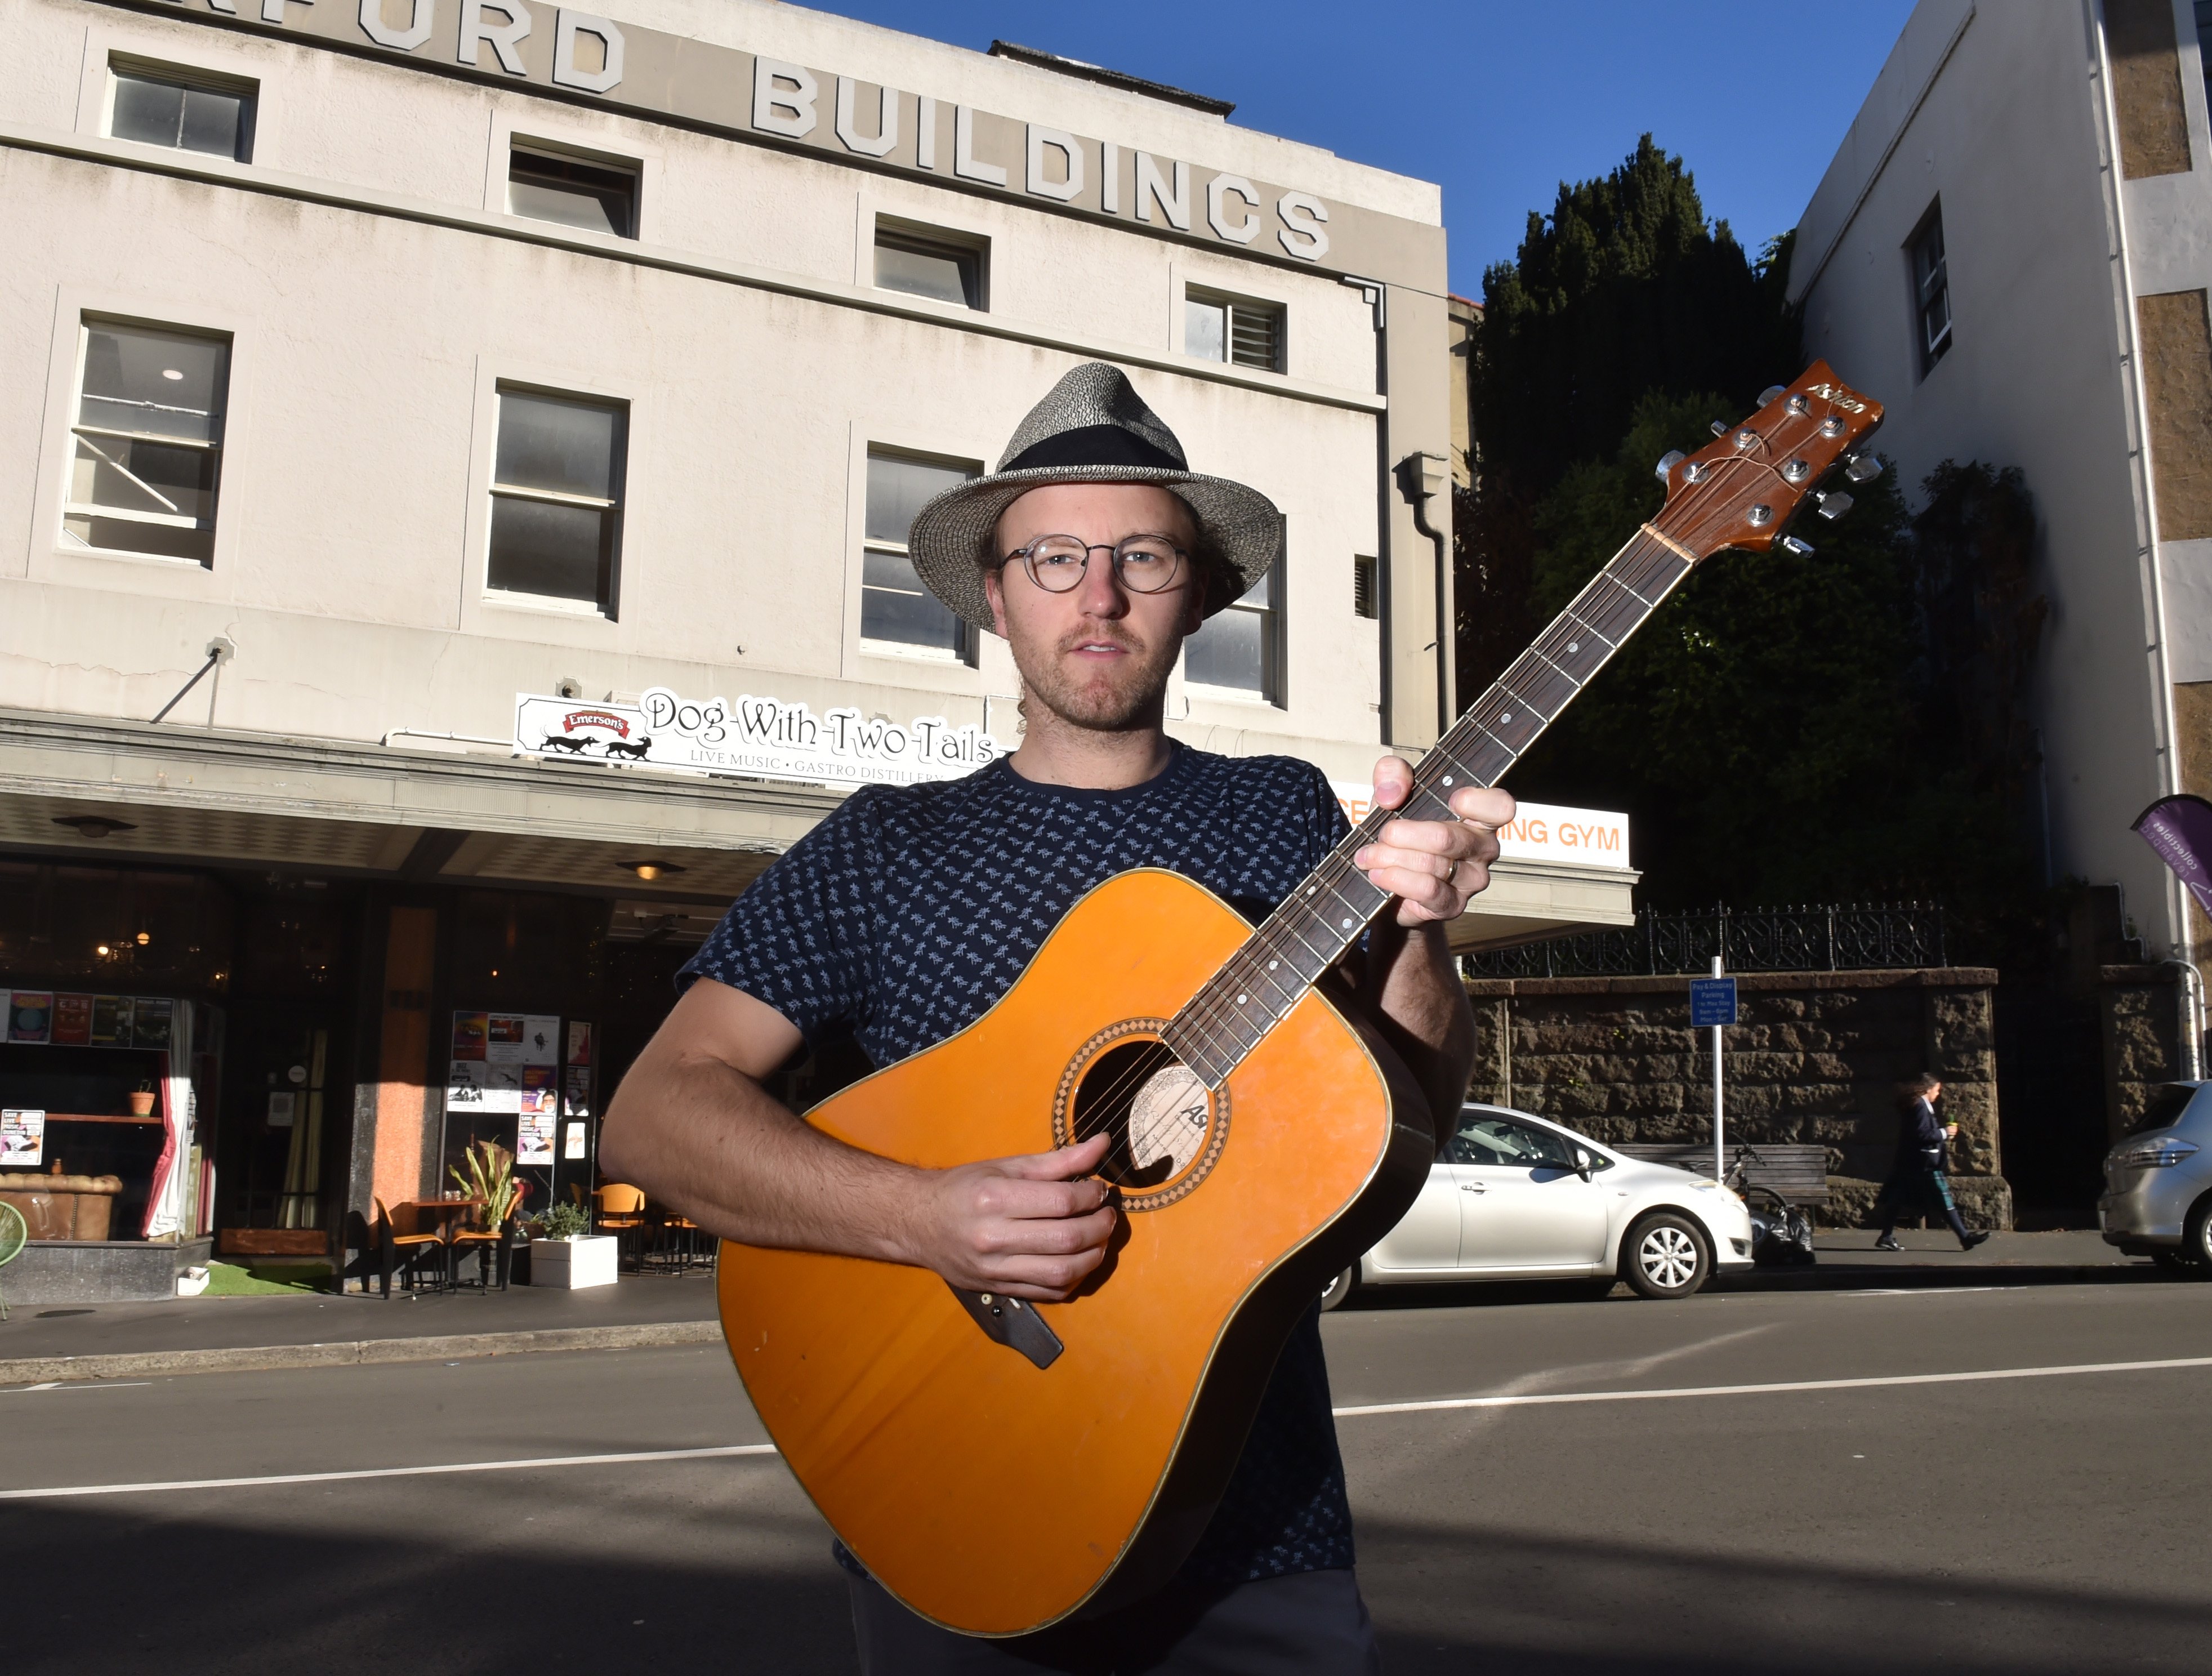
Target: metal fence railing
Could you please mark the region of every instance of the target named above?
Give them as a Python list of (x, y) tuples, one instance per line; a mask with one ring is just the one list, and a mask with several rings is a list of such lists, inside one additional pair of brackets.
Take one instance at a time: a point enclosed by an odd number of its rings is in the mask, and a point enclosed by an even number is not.
[(1462, 972), (1469, 978), (1534, 978), (1705, 973), (1717, 954), (1730, 972), (1833, 970), (1940, 967), (1946, 965), (1944, 910), (1930, 903), (1830, 905), (1737, 910), (1728, 908), (1674, 914), (1641, 913), (1632, 926), (1566, 936), (1462, 956)]

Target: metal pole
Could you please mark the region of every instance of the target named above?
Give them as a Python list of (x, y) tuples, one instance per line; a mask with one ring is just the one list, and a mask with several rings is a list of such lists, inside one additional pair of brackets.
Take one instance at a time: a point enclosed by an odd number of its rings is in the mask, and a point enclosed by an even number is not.
[[(1724, 1126), (1723, 1080), (1723, 1028), (1716, 1024), (1711, 1030), (1713, 1139), (1715, 1152), (1715, 1181), (1725, 1181), (1723, 1134)], [(1722, 957), (1717, 954), (1711, 961), (1711, 975), (1717, 979), (1723, 975)]]

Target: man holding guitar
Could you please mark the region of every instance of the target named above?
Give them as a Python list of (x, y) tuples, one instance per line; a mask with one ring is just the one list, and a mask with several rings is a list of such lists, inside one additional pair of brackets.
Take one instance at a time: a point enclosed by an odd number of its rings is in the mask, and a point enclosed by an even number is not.
[[(966, 1029), (999, 1001), (1076, 899), (1114, 873), (1152, 865), (1193, 877), (1258, 921), (1323, 859), (1347, 829), (1322, 774), (1294, 759), (1214, 757), (1170, 740), (1162, 729), (1165, 687), (1186, 636), (1263, 577), (1279, 550), (1279, 517), (1255, 490), (1189, 471), (1177, 441), (1115, 368), (1091, 362), (1070, 372), (1018, 429), (999, 471), (947, 491), (917, 516), (909, 543), (924, 583), (967, 620), (1006, 638), (1024, 683), (1025, 735), (1015, 753), (960, 781), (861, 790), (757, 882), (684, 971), (689, 987), (619, 1089), (601, 1139), (601, 1165), (715, 1234), (748, 1245), (860, 1257), (931, 1271), (967, 1294), (1058, 1303), (1103, 1276), (1123, 1215), (1101, 1169), (1109, 1135), (1048, 1151), (924, 1170), (842, 1143), (787, 1110), (762, 1084), (805, 1044), (849, 1029), (879, 1066), (906, 1058)], [(872, 1673), (1059, 1670), (1354, 1673), (1378, 1667), (1372, 1633), (1352, 1576), (1350, 1523), (1315, 1314), (1310, 1311), (1284, 1349), (1218, 1511), (1171, 1582), (1150, 1598), (996, 1641), (963, 1636), (908, 1612), (846, 1555), (863, 1668)], [(1397, 1053), (1426, 1099), (1440, 1147), (1451, 1133), (1472, 1068), (1473, 1022), (1442, 929), (1483, 888), (1515, 804), (1504, 791), (1467, 784), (1447, 799), (1455, 820), (1395, 821), (1356, 855), (1357, 866), (1395, 902), (1374, 922), (1336, 997)], [(1397, 808), (1413, 784), (1407, 762), (1385, 756), (1375, 771), (1376, 804)]]

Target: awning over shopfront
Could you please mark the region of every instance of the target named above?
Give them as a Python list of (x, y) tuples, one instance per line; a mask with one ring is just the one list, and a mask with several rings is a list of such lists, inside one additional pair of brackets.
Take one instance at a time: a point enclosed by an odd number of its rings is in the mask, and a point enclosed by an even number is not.
[[(89, 862), (125, 857), (453, 884), (566, 889), (617, 897), (613, 936), (696, 942), (710, 928), (720, 908), (839, 803), (846, 792), (794, 782), (666, 773), (622, 764), (501, 754), (495, 749), (383, 746), (0, 710), (0, 851), (78, 852)], [(1601, 862), (1583, 861), (1534, 828), (1510, 834), (1490, 888), (1451, 932), (1455, 950), (1493, 947), (1580, 929), (1633, 923), (1632, 871), (1622, 847)]]

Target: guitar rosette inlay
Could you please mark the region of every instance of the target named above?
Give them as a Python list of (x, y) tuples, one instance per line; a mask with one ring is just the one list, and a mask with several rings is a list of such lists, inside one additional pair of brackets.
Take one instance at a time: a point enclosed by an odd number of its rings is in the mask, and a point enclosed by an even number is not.
[(1209, 1174), (1222, 1151), (1229, 1125), (1226, 1090), (1213, 1092), (1158, 1039), (1166, 1020), (1133, 1018), (1101, 1031), (1087, 1041), (1063, 1074), (1053, 1108), (1054, 1144), (1066, 1146), (1104, 1132), (1112, 1141), (1097, 1174), (1121, 1188), (1120, 1204), (1131, 1212), (1162, 1208), (1188, 1194)]

